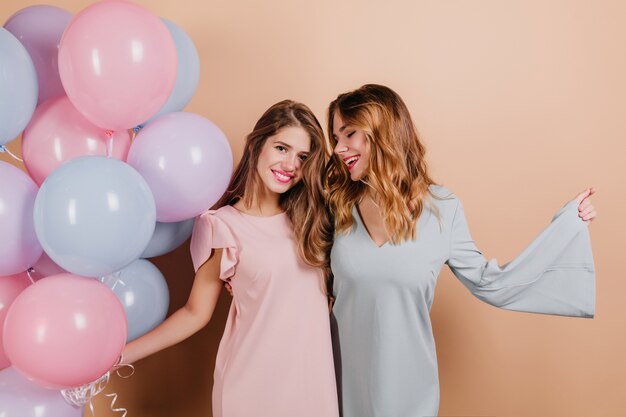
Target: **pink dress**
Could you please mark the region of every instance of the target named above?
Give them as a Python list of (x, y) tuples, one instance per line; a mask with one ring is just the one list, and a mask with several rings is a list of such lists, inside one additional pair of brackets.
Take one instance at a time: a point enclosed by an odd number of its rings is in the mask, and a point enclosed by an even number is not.
[(285, 213), (268, 217), (261, 217), (245, 214), (228, 205), (219, 209), (206, 212), (196, 220), (191, 243), (192, 260), (196, 271), (208, 258), (213, 248), (223, 248), (220, 278), (231, 283), (233, 290), (233, 298), (225, 330), (218, 350), (214, 376), (213, 417), (338, 417), (338, 403), (335, 379), (327, 303), (320, 270), (306, 265), (299, 258), (291, 224)]

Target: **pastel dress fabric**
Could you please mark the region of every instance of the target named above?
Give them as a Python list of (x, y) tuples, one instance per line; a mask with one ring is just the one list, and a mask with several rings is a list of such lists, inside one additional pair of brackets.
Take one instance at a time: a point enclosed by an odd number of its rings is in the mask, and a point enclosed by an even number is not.
[(336, 300), (333, 309), (338, 324), (342, 369), (343, 417), (420, 417), (437, 415), (439, 402), (439, 386), (436, 351), (429, 313), (433, 300), (436, 280), (445, 263), (470, 292), (483, 301), (500, 308), (518, 311), (581, 317), (593, 317), (595, 305), (595, 272), (587, 224), (578, 217), (577, 202), (571, 201), (556, 213), (552, 221), (519, 256), (509, 263), (499, 266), (496, 259), (486, 260), (471, 238), (461, 203), (457, 197), (442, 186), (431, 186), (431, 190), (447, 200), (429, 199), (441, 214), (441, 228), (432, 208), (425, 208), (417, 223), (417, 239), (397, 245), (387, 243), (379, 247), (372, 241), (356, 209), (352, 212), (356, 223), (350, 233), (336, 236), (331, 256)]
[(213, 417), (338, 417), (338, 404), (329, 321), (328, 305), (324, 289), (321, 270), (304, 264), (299, 258), (291, 224), (285, 213), (268, 217), (247, 215), (230, 206), (225, 206), (215, 211), (209, 211), (197, 218), (191, 241), (192, 260), (196, 271), (209, 257), (214, 248), (223, 248), (220, 278), (232, 285), (233, 297), (224, 333), (219, 346), (214, 374), (213, 403)]

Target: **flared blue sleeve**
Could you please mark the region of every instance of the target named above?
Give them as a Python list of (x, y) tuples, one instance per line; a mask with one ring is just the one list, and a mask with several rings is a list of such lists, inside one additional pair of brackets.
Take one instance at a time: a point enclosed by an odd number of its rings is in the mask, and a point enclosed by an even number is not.
[(496, 259), (486, 260), (471, 237), (461, 203), (457, 200), (457, 207), (452, 221), (449, 256), (446, 262), (456, 277), (478, 298), (485, 302), (500, 308), (517, 311), (579, 317), (593, 317), (595, 312), (595, 271), (589, 233), (587, 225), (578, 215), (578, 204), (576, 200), (572, 200), (556, 213), (551, 223), (513, 261), (500, 266)]

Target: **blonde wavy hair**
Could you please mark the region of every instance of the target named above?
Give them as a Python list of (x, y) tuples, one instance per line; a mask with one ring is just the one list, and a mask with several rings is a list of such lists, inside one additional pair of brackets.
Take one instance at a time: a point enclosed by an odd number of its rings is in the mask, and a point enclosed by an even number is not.
[(416, 239), (416, 223), (426, 204), (430, 204), (436, 216), (440, 221), (440, 214), (436, 207), (429, 202), (428, 195), (436, 199), (443, 199), (430, 191), (429, 186), (436, 183), (430, 177), (425, 159), (425, 147), (421, 142), (406, 105), (397, 93), (385, 86), (373, 84), (367, 84), (353, 91), (339, 95), (328, 107), (328, 131), (330, 148), (334, 149), (337, 143), (334, 133), (333, 119), (336, 111), (346, 124), (365, 133), (367, 145), (370, 151), (369, 166), (361, 181), (352, 181), (346, 165), (339, 156), (333, 153), (326, 167), (326, 183), (329, 205), (335, 219), (335, 226), (337, 233), (346, 233), (353, 225), (352, 209), (362, 198), (368, 188), (373, 191), (384, 219), (387, 231), (393, 244)]
[(246, 207), (251, 207), (261, 184), (257, 169), (258, 159), (264, 144), (268, 138), (275, 135), (282, 129), (288, 127), (301, 127), (309, 134), (311, 142), (311, 149), (301, 168), (302, 173), (301, 180), (280, 196), (279, 204), (286, 213), (293, 227), (298, 249), (298, 253), (302, 260), (310, 266), (322, 268), (325, 278), (329, 280), (330, 272), (329, 258), (334, 230), (323, 194), (323, 176), (326, 159), (325, 140), (323, 131), (319, 122), (313, 113), (306, 105), (289, 100), (284, 100), (273, 105), (263, 114), (247, 138), (242, 158), (235, 171), (226, 192), (213, 208), (234, 204), (241, 199)]

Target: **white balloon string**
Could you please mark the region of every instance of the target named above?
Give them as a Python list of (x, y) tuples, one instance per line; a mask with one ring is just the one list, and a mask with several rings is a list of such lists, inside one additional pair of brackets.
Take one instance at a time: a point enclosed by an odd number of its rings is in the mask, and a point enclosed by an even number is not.
[(65, 389), (60, 391), (64, 398), (69, 404), (80, 407), (88, 405), (93, 417), (95, 417), (95, 412), (92, 401), (95, 396), (102, 392), (108, 383), (110, 376), (110, 372), (107, 372), (97, 380), (79, 387)]
[[(112, 370), (115, 370), (117, 375), (122, 378), (126, 379), (130, 377), (135, 374), (135, 369), (133, 365), (124, 363), (123, 361), (124, 361), (123, 355), (120, 355), (120, 356), (117, 363), (112, 367)], [(125, 368), (129, 368), (131, 372), (127, 375), (121, 375), (120, 370)]]
[[(109, 371), (98, 379), (92, 382), (79, 387), (60, 390), (64, 398), (69, 404), (76, 406), (89, 406), (92, 416), (95, 417), (95, 412), (92, 401), (94, 397), (101, 393), (106, 387), (110, 379), (110, 375), (111, 371)], [(130, 377), (134, 374), (135, 370), (132, 365), (123, 363), (123, 358), (121, 355), (118, 361), (110, 370), (115, 371), (118, 376), (125, 379)], [(116, 393), (105, 394), (106, 397), (112, 397), (110, 408), (114, 412), (123, 412), (122, 417), (126, 417), (127, 411), (125, 408), (115, 408), (115, 403), (118, 397)], [(132, 371), (127, 375), (122, 375), (119, 370), (128, 367)]]
[(112, 156), (113, 148), (113, 141), (112, 137), (110, 137), (108, 143), (107, 156), (110, 158)]
[[(125, 286), (127, 286), (127, 285), (124, 281), (119, 278), (121, 275), (121, 271), (117, 271), (109, 275), (100, 277), (99, 280), (104, 284), (108, 286), (106, 282), (107, 280), (111, 281), (114, 277), (115, 280), (111, 286), (110, 285), (110, 289), (114, 291), (118, 284)], [(131, 366), (129, 365), (125, 365), (120, 362), (119, 362), (115, 365), (124, 366)]]
[(36, 283), (35, 282), (34, 278), (32, 277), (31, 273), (35, 272), (35, 269), (32, 267), (26, 271), (26, 273), (32, 284)]
[(127, 409), (123, 408), (113, 408), (115, 407), (115, 403), (118, 397), (116, 393), (113, 393), (109, 394), (105, 394), (106, 397), (112, 397), (111, 403), (110, 408), (111, 406), (111, 411), (116, 412), (122, 412), (122, 417), (126, 417), (127, 413)]
[[(130, 364), (123, 364), (123, 356), (120, 356), (118, 363), (113, 368), (116, 372), (119, 377), (124, 379), (129, 378), (134, 374), (135, 370), (134, 366)], [(127, 408), (114, 408), (118, 397), (117, 393), (111, 393), (109, 394), (105, 394), (106, 397), (112, 397), (110, 408), (111, 406), (111, 411), (115, 412), (119, 412), (123, 413), (121, 417), (126, 417), (127, 413)], [(124, 375), (119, 371), (124, 368), (129, 368), (131, 372), (127, 375)]]
[(118, 278), (117, 278), (113, 285), (111, 286), (111, 290), (115, 290), (118, 284), (123, 286), (127, 286), (127, 284), (122, 280)]
[(108, 139), (107, 146), (107, 156), (109, 159), (112, 155), (113, 149), (113, 133), (115, 133), (111, 130), (108, 130), (104, 133), (106, 134)]
[(23, 159), (20, 158), (11, 152), (6, 146), (2, 145), (0, 145), (0, 153), (4, 153), (5, 152), (18, 161), (23, 162)]

